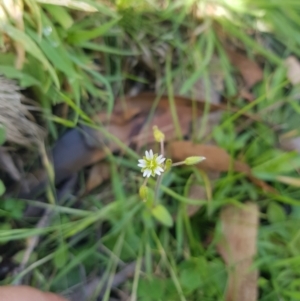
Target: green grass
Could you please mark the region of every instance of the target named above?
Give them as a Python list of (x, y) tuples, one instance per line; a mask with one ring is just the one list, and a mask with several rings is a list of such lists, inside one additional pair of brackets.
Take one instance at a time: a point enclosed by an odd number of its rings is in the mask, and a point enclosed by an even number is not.
[[(87, 195), (69, 195), (58, 206), (56, 193), (52, 186), (47, 190), (48, 203), (42, 204), (36, 201), (20, 200), (6, 197), (1, 201), (0, 248), (12, 243), (12, 259), (17, 263), (21, 262), (27, 239), (38, 235), (40, 240), (23, 271), (17, 275), (8, 274), (0, 284), (24, 283), (61, 294), (98, 276), (97, 293), (102, 292), (104, 300), (109, 300), (115, 273), (120, 271), (130, 262), (136, 261), (133, 277), (126, 280), (121, 288), (134, 300), (223, 300), (228, 278), (227, 269), (216, 249), (220, 236), (220, 210), (229, 204), (240, 205), (249, 200), (259, 204), (261, 215), (255, 265), (259, 270), (259, 300), (299, 300), (300, 229), (299, 188), (279, 182), (277, 176), (298, 177), (300, 162), (298, 153), (284, 151), (279, 144), (279, 135), (298, 129), (299, 119), (299, 105), (298, 88), (291, 85), (286, 75), (283, 59), (292, 54), (299, 57), (300, 1), (233, 1), (182, 1), (129, 1), (107, 2), (81, 1), (90, 4), (96, 9), (92, 13), (63, 6), (51, 5), (51, 1), (24, 0), (23, 20), (25, 29), (20, 29), (12, 15), (0, 23), (1, 34), (0, 73), (18, 82), (42, 108), (43, 119), (49, 132), (47, 140), (50, 147), (65, 130), (83, 124), (98, 130), (108, 138), (115, 141), (123, 152), (121, 157), (108, 154), (107, 159), (111, 167), (111, 179)], [(206, 102), (200, 128), (194, 124), (191, 136), (195, 141), (202, 142), (211, 138), (234, 158), (248, 163), (257, 177), (267, 181), (277, 190), (278, 194), (263, 192), (245, 177), (230, 170), (212, 183), (209, 179), (194, 168), (174, 169), (165, 176), (159, 193), (160, 201), (176, 219), (171, 229), (156, 221), (140, 199), (138, 193), (142, 178), (136, 165), (136, 159), (141, 156), (91, 120), (90, 116), (101, 110), (112, 114), (116, 97), (122, 97), (135, 83), (141, 83), (158, 94), (168, 94), (172, 116), (178, 139), (182, 136), (173, 96), (179, 92), (194, 98), (193, 86), (201, 77), (208, 92), (213, 85), (210, 80), (214, 73), (216, 59), (218, 70), (224, 78), (224, 88), (221, 93), (228, 106), (220, 122), (209, 135), (205, 137), (205, 130), (208, 125), (210, 102)], [(264, 69), (264, 80), (253, 88), (255, 100), (250, 103), (237, 95), (239, 84), (237, 73), (227, 57), (224, 47), (226, 43), (246, 52), (251, 57), (259, 61)], [(35, 228), (39, 219), (29, 220), (22, 218), (26, 203), (51, 210), (53, 214), (45, 227)], [(195, 183), (214, 190), (210, 201), (189, 199), (189, 187)], [(20, 71), (14, 67), (17, 55), (12, 43), (18, 43), (27, 54)], [(202, 205), (201, 210), (191, 218), (186, 215), (187, 204)], [(69, 106), (68, 117), (56, 115), (53, 105)], [(261, 121), (253, 121), (245, 128), (245, 113), (259, 116)], [(80, 172), (78, 183), (80, 193), (85, 187), (86, 170)], [(209, 14), (208, 5), (212, 3), (225, 14)], [(46, 160), (45, 165), (50, 175), (53, 169)], [(230, 107), (235, 107), (239, 110), (231, 114)], [(208, 101), (210, 96), (207, 91), (205, 97)], [(204, 14), (196, 16), (201, 9)], [(96, 300), (96, 294), (89, 300)]]

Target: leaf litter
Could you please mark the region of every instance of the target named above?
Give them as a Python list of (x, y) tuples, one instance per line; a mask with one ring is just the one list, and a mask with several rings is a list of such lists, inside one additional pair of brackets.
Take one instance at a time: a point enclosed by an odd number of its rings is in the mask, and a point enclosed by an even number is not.
[[(162, 96), (159, 100), (155, 109), (152, 108), (157, 98), (155, 94), (151, 93), (142, 93), (137, 96), (117, 101), (110, 119), (107, 114), (101, 112), (92, 118), (97, 120), (110, 136), (114, 137), (127, 146), (134, 145), (139, 149), (144, 146), (153, 144), (155, 142), (152, 132), (152, 127), (155, 125), (165, 133), (166, 141), (170, 141), (176, 139), (176, 132), (172, 117), (170, 110), (170, 103), (167, 96)], [(112, 152), (121, 151), (120, 146), (100, 131), (87, 126), (82, 126), (77, 129), (70, 130), (57, 141), (51, 153), (52, 160), (56, 177), (55, 176), (56, 184), (58, 184), (83, 168), (91, 165), (105, 158), (107, 154), (105, 148)], [(181, 159), (185, 156), (191, 156), (197, 153), (207, 158), (202, 167), (212, 171), (228, 171), (231, 160), (229, 155), (223, 150), (216, 146), (208, 145), (197, 145), (196, 150), (192, 142), (186, 141), (178, 141), (170, 143), (171, 155), (174, 160)], [(188, 135), (190, 131), (194, 115), (191, 99), (180, 96), (175, 96), (175, 103), (177, 112), (181, 112), (179, 122), (183, 135)], [(271, 190), (268, 185), (253, 177), (249, 166), (242, 162), (234, 161), (234, 171), (246, 173), (255, 183), (267, 190)], [(196, 101), (196, 117), (201, 117), (204, 109), (204, 101)], [(215, 104), (210, 104), (210, 112), (218, 112), (226, 108), (223, 105)], [(149, 114), (153, 109), (152, 117), (148, 118)], [(35, 187), (32, 187), (31, 191), (35, 191)], [(71, 151), (76, 148), (76, 152)]]
[(261, 68), (258, 64), (258, 63), (250, 59), (246, 56), (240, 53), (235, 50), (229, 49), (227, 49), (227, 54), (231, 62), (237, 69), (240, 73), (244, 81), (246, 88), (248, 89), (252, 88), (252, 87), (263, 79), (263, 72)]

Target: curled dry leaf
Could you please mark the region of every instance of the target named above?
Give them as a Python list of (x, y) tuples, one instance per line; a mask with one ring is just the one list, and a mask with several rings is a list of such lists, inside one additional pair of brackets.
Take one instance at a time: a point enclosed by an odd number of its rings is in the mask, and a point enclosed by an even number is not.
[(238, 208), (234, 206), (229, 206), (222, 210), (221, 215), (222, 235), (222, 239), (218, 246), (218, 249), (225, 262), (229, 268), (229, 277), (226, 295), (226, 301), (256, 301), (258, 296), (257, 285), (258, 272), (252, 269), (253, 259), (256, 254), (256, 243), (258, 227), (258, 221), (259, 211), (257, 205), (248, 202), (243, 208)]
[(216, 171), (223, 172), (227, 171), (232, 167), (234, 171), (245, 173), (253, 183), (262, 188), (263, 190), (271, 192), (275, 192), (275, 190), (264, 182), (256, 178), (251, 174), (251, 170), (249, 166), (245, 163), (236, 160), (232, 160), (228, 153), (223, 149), (216, 146), (210, 145), (194, 144), (190, 141), (174, 141), (169, 144), (169, 149), (171, 157), (175, 161), (182, 161), (186, 158), (190, 156), (203, 156), (207, 158), (198, 165), (198, 167), (206, 171)]
[(227, 54), (232, 64), (238, 69), (242, 76), (244, 80), (246, 87), (249, 89), (257, 83), (263, 79), (263, 72), (259, 65), (254, 61), (249, 59), (248, 57), (242, 54), (232, 50), (227, 49)]

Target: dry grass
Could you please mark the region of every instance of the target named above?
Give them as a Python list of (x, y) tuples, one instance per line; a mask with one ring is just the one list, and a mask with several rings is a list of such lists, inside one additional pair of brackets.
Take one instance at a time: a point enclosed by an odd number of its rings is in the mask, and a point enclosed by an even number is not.
[(38, 109), (34, 106), (25, 104), (25, 100), (24, 96), (20, 92), (20, 88), (13, 81), (0, 77), (0, 124), (5, 125), (6, 135), (6, 141), (16, 145), (29, 147), (36, 145), (43, 140), (44, 131), (41, 127), (37, 125), (30, 111)]

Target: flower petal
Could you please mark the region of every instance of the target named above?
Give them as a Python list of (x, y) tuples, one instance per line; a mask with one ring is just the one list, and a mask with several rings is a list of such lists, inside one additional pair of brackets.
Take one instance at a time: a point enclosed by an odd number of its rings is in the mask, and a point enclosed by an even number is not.
[(150, 159), (153, 159), (153, 152), (151, 148), (149, 152)]
[(150, 155), (148, 151), (145, 151), (146, 160), (147, 158), (149, 161), (150, 157), (149, 155)]
[(162, 154), (161, 154), (155, 159), (158, 160), (162, 158)]
[(147, 172), (146, 177), (150, 177), (152, 173), (153, 172), (149, 169), (147, 169)]
[(137, 166), (139, 167), (144, 168), (146, 167), (146, 163), (145, 162), (141, 162), (143, 163), (139, 163)]
[(161, 172), (164, 172), (164, 169), (160, 166), (159, 165), (156, 169)]
[(143, 177), (146, 177), (147, 175), (147, 171), (149, 170), (145, 170), (143, 173)]
[(159, 164), (163, 163), (165, 160), (165, 158), (161, 155), (156, 158), (156, 162)]

